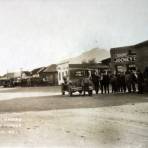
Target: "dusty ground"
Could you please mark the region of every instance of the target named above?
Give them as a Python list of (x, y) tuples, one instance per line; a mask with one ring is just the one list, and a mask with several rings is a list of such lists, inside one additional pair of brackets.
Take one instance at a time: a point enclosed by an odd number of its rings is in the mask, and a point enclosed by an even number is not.
[(45, 87), (41, 88), (17, 88), (7, 89), (1, 88), (0, 91), (0, 147), (31, 147), (38, 148), (36, 147), (59, 148), (128, 148), (148, 148), (148, 94), (143, 95), (131, 94), (127, 94), (93, 95), (93, 97), (85, 96), (87, 97), (77, 96), (69, 97), (68, 95), (64, 96), (61, 96), (58, 87)]

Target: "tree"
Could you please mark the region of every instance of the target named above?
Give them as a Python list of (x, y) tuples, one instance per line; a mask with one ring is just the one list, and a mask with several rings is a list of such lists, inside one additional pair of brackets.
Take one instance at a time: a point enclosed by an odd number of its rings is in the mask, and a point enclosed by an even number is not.
[(94, 59), (92, 59), (87, 62), (90, 64), (96, 64), (96, 60)]
[(87, 61), (85, 60), (82, 61), (82, 64), (96, 64), (97, 63), (95, 59), (96, 58), (92, 59), (91, 59)]

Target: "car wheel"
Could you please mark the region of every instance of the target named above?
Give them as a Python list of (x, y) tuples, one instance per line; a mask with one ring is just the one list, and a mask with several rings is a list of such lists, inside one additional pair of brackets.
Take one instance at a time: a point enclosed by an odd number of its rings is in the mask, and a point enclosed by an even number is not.
[(92, 90), (89, 91), (89, 96), (92, 96)]
[(72, 96), (72, 92), (70, 88), (69, 91), (69, 96)]
[(62, 95), (65, 95), (65, 92), (63, 90)]

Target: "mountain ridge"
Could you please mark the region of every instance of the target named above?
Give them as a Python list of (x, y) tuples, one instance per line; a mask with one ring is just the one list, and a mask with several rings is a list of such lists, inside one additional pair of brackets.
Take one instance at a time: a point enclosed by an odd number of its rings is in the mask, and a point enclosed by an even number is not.
[(94, 48), (86, 51), (85, 51), (79, 55), (75, 57), (70, 58), (63, 61), (60, 63), (65, 62), (69, 62), (69, 64), (80, 64), (86, 62), (84, 63), (88, 63), (88, 62), (93, 60), (97, 63), (102, 62), (100, 61), (106, 58), (109, 58), (110, 56), (110, 55), (109, 51), (108, 51), (104, 49), (98, 48)]

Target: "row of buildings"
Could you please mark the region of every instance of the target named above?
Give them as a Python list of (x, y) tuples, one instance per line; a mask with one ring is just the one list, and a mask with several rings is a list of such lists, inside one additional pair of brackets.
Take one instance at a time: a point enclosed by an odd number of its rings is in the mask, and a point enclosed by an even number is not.
[(57, 65), (56, 64), (52, 64), (46, 67), (42, 67), (31, 70), (33, 71), (28, 71), (14, 72), (8, 73), (3, 76), (0, 77), (0, 85), (7, 86), (38, 86), (53, 85), (57, 85), (58, 83), (58, 79), (57, 77), (58, 73), (56, 67), (57, 69)]
[(146, 41), (135, 45), (122, 47), (115, 48), (111, 48), (110, 53), (110, 57), (104, 59), (98, 62), (86, 63), (78, 63), (74, 59), (72, 64), (70, 60), (69, 60), (56, 64), (52, 64), (46, 67), (42, 67), (34, 69), (31, 71), (23, 71), (20, 73), (8, 73), (6, 74), (2, 77), (0, 78), (0, 82), (12, 79), (14, 83), (21, 81), (25, 86), (28, 85), (32, 86), (43, 85), (60, 85), (63, 81), (63, 76), (64, 76), (68, 75), (70, 68), (77, 67), (83, 67), (92, 68), (101, 71), (108, 70), (112, 72), (125, 72), (128, 70), (135, 70), (139, 69), (143, 72), (147, 70), (147, 74), (148, 72), (148, 41)]

